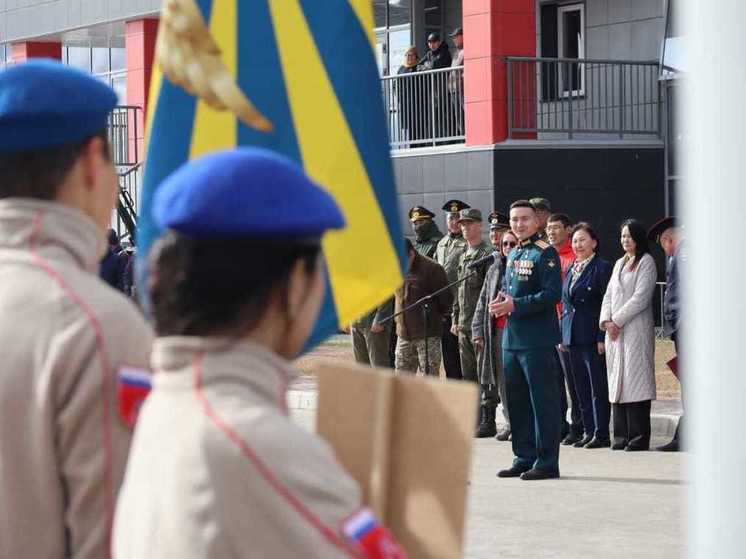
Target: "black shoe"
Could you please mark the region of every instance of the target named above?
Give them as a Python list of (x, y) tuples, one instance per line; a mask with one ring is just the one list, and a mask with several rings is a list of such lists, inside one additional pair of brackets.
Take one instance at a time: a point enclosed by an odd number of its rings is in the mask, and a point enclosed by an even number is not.
[(649, 446), (643, 446), (635, 444), (627, 444), (627, 445), (624, 450), (627, 451), (647, 451), (649, 450)]
[(679, 441), (677, 439), (673, 439), (673, 440), (663, 446), (659, 446), (656, 450), (664, 452), (676, 452), (680, 451)]
[(552, 479), (556, 479), (560, 477), (558, 472), (550, 472), (533, 468), (527, 471), (520, 475), (521, 480), (535, 480)]
[(508, 469), (501, 470), (497, 473), (497, 477), (504, 478), (521, 477), (523, 473), (528, 469), (517, 466), (512, 466)]
[(505, 427), (497, 434), (495, 438), (499, 441), (508, 441), (510, 438), (511, 432), (510, 428), (506, 427)]
[(585, 437), (573, 444), (573, 448), (574, 447), (578, 448), (583, 447), (588, 444), (593, 440), (593, 436), (591, 435), (586, 435)]
[(590, 442), (586, 444), (584, 448), (590, 449), (603, 448), (608, 448), (611, 444), (609, 439), (601, 439), (594, 437)]
[(572, 445), (573, 445), (578, 442), (583, 438), (581, 435), (570, 432), (562, 441), (562, 444), (567, 446)]
[(497, 434), (497, 430), (495, 422), (494, 421), (482, 423), (478, 428), (475, 434), (475, 438), (484, 438), (493, 437)]
[(627, 442), (625, 441), (619, 441), (621, 442), (616, 442), (611, 446), (611, 450), (623, 450), (627, 447)]

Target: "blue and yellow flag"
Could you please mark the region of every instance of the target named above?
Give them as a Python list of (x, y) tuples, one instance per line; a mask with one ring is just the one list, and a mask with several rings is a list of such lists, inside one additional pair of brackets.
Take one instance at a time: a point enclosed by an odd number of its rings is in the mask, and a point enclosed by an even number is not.
[(280, 152), (302, 164), (308, 174), (335, 197), (349, 223), (343, 231), (329, 233), (323, 240), (328, 280), (327, 296), (311, 343), (317, 342), (386, 300), (402, 282), (401, 234), (378, 71), (374, 58), (372, 1), (360, 0), (167, 0), (162, 11), (151, 91), (147, 156), (138, 233), (141, 264), (153, 241), (160, 235), (149, 214), (154, 193), (164, 178), (185, 161), (214, 150), (243, 145), (261, 146)]

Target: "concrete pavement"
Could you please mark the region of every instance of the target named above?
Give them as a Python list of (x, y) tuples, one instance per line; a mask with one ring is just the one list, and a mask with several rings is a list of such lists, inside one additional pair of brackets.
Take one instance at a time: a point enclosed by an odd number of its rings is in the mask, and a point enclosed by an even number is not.
[[(500, 479), (495, 476), (498, 469), (509, 466), (512, 458), (511, 445), (490, 439), (475, 440), (467, 517), (467, 532), (464, 557), (469, 559), (518, 558), (641, 558), (653, 557), (657, 559), (680, 557), (685, 549), (682, 539), (687, 484), (684, 473), (687, 458), (685, 453), (635, 452), (578, 449), (562, 447), (560, 457), (561, 479), (529, 482), (518, 479)], [(315, 412), (311, 409), (295, 408), (292, 415), (302, 425), (313, 430)], [(659, 437), (655, 444), (667, 442), (667, 438)]]

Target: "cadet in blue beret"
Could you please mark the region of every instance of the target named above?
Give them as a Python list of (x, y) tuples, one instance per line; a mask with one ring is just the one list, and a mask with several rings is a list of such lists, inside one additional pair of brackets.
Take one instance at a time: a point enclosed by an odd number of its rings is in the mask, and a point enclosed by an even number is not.
[[(168, 231), (151, 253), (151, 303), (157, 334), (152, 360), (155, 369), (154, 388), (138, 419), (138, 430), (117, 510), (114, 550), (115, 557), (177, 557), (185, 559), (248, 553), (264, 557), (318, 557), (367, 556), (348, 536), (347, 524), (362, 515), (360, 489), (321, 439), (296, 426), (285, 409), (288, 383), (298, 374), (290, 362), (305, 344), (314, 325), (326, 290), (320, 244), (326, 231), (343, 228), (345, 221), (332, 196), (310, 180), (291, 160), (264, 149), (242, 148), (210, 154), (185, 165), (165, 180), (156, 193), (153, 210), (156, 223)], [(385, 549), (399, 549), (384, 531), (378, 541)]]
[(99, 263), (106, 247), (106, 236), (119, 187), (107, 140), (106, 119), (116, 102), (115, 91), (90, 75), (52, 61), (39, 60), (20, 64), (0, 72), (0, 260), (1, 290), (0, 335), (5, 346), (3, 375), (0, 379), (0, 471), (0, 516), (5, 524), (0, 549), (2, 557), (108, 557), (114, 503), (122, 479), (132, 432), (129, 415), (119, 414), (117, 376), (119, 369), (148, 368), (153, 332), (130, 302), (98, 278)]

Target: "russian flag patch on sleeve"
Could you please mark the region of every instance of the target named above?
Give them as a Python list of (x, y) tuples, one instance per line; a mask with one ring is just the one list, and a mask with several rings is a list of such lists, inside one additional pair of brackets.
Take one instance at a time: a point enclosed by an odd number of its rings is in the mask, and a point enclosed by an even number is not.
[(147, 397), (151, 389), (151, 375), (149, 371), (132, 367), (121, 367), (118, 373), (117, 385), (118, 409), (121, 420), (130, 428), (134, 428), (140, 408)]
[(407, 554), (395, 540), (392, 535), (376, 518), (372, 511), (368, 508), (362, 508), (347, 518), (342, 525), (342, 531), (346, 539), (362, 552), (363, 557), (374, 559), (406, 559)]

